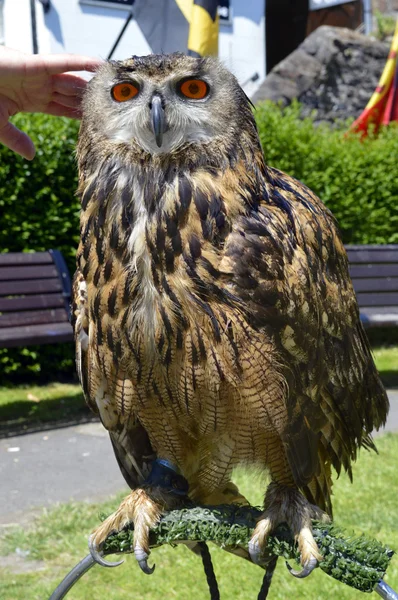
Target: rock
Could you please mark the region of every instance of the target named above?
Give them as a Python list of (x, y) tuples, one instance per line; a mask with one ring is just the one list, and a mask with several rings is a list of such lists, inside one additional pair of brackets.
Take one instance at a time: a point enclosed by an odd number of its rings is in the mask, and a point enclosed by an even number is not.
[(338, 119), (356, 118), (363, 110), (376, 87), (385, 65), (389, 50), (389, 45), (345, 28), (322, 26), (316, 30), (290, 55), (273, 68), (252, 99), (254, 103), (267, 99), (287, 105), (296, 97), (303, 105), (303, 116), (312, 115), (315, 121), (325, 121), (332, 122)]

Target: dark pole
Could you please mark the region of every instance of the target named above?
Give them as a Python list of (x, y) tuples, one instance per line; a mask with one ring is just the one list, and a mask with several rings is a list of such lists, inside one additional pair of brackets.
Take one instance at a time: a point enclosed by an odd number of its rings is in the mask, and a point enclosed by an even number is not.
[(30, 0), (31, 16), (32, 41), (33, 48), (33, 52), (34, 54), (38, 54), (38, 47), (37, 30), (36, 15), (35, 0)]
[(107, 61), (111, 59), (120, 41), (128, 26), (130, 22), (133, 17), (132, 6), (129, 13), (129, 14), (123, 27), (109, 54), (107, 58)]

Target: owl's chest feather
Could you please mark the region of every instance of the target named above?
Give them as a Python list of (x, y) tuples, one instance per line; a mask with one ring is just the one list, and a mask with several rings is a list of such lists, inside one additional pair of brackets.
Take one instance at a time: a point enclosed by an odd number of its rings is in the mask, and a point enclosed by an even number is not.
[[(96, 347), (104, 345), (111, 350), (115, 363), (122, 364), (137, 353), (148, 365), (155, 355), (167, 368), (187, 345), (188, 333), (199, 326), (210, 345), (220, 341), (220, 333), (228, 321), (225, 312), (230, 301), (224, 287), (226, 278), (218, 271), (225, 239), (231, 229), (233, 215), (242, 212), (241, 197), (223, 187), (229, 180), (225, 173), (221, 184), (204, 171), (194, 175), (180, 174), (168, 185), (161, 185), (149, 177), (137, 176), (130, 185), (127, 175), (120, 177), (112, 191), (106, 194), (99, 189), (82, 211), (82, 236), (79, 254), (79, 265), (87, 285), (88, 302), (93, 332), (90, 338)], [(200, 349), (196, 344), (192, 351), (194, 360)]]
[[(126, 268), (131, 280), (131, 289), (130, 302), (134, 309), (131, 313), (129, 321), (129, 327), (142, 327), (151, 340), (154, 336), (158, 325), (158, 307), (161, 300), (160, 289), (155, 284), (153, 274), (153, 257), (147, 242), (148, 231), (148, 212), (143, 199), (143, 194), (139, 193), (135, 210), (136, 216), (129, 235), (124, 240), (127, 255)], [(129, 290), (127, 290), (127, 301), (129, 301)]]

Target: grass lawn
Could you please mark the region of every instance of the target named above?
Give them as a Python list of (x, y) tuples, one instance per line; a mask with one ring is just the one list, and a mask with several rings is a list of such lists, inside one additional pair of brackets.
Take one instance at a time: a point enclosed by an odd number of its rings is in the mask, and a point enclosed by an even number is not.
[(68, 384), (52, 383), (44, 386), (32, 386), (0, 387), (0, 435), (7, 433), (16, 433), (34, 428), (40, 428), (52, 423), (85, 420), (93, 416), (85, 403), (80, 385), (76, 384)]
[[(101, 505), (81, 503), (63, 505), (51, 511), (46, 511), (28, 528), (13, 528), (0, 541), (0, 554), (12, 556), (29, 551), (28, 560), (42, 561), (35, 565), (43, 570), (12, 573), (10, 566), (2, 569), (3, 559), (0, 559), (0, 598), (7, 600), (43, 600), (48, 597), (69, 569), (87, 553), (87, 535), (98, 522), (98, 513), (109, 513), (117, 506), (119, 498), (114, 498)], [(354, 485), (343, 475), (335, 484), (334, 493), (335, 522), (350, 532), (367, 534), (398, 550), (398, 522), (397, 518), (398, 472), (396, 465), (398, 453), (398, 435), (387, 434), (377, 439), (379, 454), (362, 451), (354, 470)], [(130, 598), (153, 600), (165, 598), (207, 600), (208, 594), (200, 560), (184, 547), (164, 547), (153, 550), (151, 558), (158, 565), (153, 576), (143, 575), (131, 556), (127, 556), (125, 564), (115, 569), (105, 569), (96, 566), (79, 581), (67, 596), (68, 600), (123, 600)], [(318, 570), (307, 579), (297, 580), (290, 576), (285, 567), (284, 561), (280, 559), (270, 593), (270, 600), (283, 600), (290, 598), (311, 600), (326, 599), (352, 600), (364, 598), (363, 594), (335, 581)], [(257, 567), (211, 546), (211, 550), (222, 598), (242, 600), (256, 599), (261, 584), (262, 571)], [(260, 504), (265, 486), (256, 475), (239, 471), (234, 479), (253, 504)], [(385, 580), (398, 591), (398, 558), (394, 556)]]

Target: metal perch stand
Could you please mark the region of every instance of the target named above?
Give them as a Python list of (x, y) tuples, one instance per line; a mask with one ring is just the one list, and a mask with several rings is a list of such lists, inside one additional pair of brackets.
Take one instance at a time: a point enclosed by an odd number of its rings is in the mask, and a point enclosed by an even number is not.
[(376, 585), (375, 592), (380, 595), (383, 599), (388, 600), (397, 600), (398, 598), (398, 594), (387, 584), (382, 580)]
[[(339, 581), (364, 592), (375, 592), (385, 600), (398, 600), (398, 595), (383, 579), (394, 552), (380, 543), (362, 536), (358, 538), (349, 537), (334, 525), (314, 522), (313, 527), (314, 536), (324, 560), (319, 563), (319, 568), (326, 573)], [(197, 507), (171, 511), (165, 515), (150, 535), (150, 544), (152, 548), (167, 543), (198, 542), (211, 541), (224, 548), (228, 549), (240, 547), (247, 552), (247, 546), (257, 519), (262, 512), (256, 508), (226, 505), (215, 507)], [(298, 560), (299, 554), (289, 529), (282, 523), (269, 538), (265, 556), (263, 568), (272, 563), (276, 564), (276, 557)], [(72, 587), (97, 561), (89, 554), (73, 568), (55, 590), (49, 600), (62, 600)], [(133, 533), (131, 528), (127, 528), (117, 534), (111, 535), (106, 541), (102, 550), (104, 555), (131, 551)], [(109, 565), (118, 566), (122, 561)], [(269, 571), (269, 583), (273, 572)]]
[(90, 553), (74, 567), (67, 575), (57, 587), (50, 597), (50, 600), (60, 600), (64, 598), (69, 591), (82, 576), (93, 567), (96, 563)]

